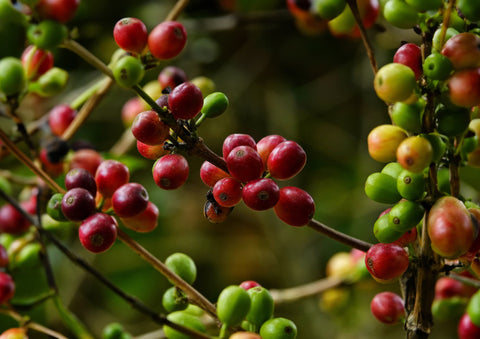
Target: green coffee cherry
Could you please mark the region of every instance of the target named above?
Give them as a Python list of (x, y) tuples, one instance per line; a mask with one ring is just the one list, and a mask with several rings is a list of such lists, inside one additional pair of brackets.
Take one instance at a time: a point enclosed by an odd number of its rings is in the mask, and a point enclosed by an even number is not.
[(405, 0), (405, 2), (417, 11), (422, 12), (428, 11), (431, 10), (437, 10), (443, 7), (443, 0)]
[(9, 180), (8, 181), (5, 177), (1, 176), (0, 179), (0, 189), (6, 193), (7, 194), (11, 194), (12, 192), (12, 186)]
[(0, 60), (0, 92), (2, 92), (7, 96), (15, 95), (21, 92), (25, 84), (25, 72), (20, 59), (13, 57), (6, 57)]
[(26, 16), (19, 11), (13, 6), (11, 1), (9, 0), (0, 0), (0, 22), (5, 23), (9, 23), (9, 24), (13, 23), (26, 24), (27, 21)]
[(188, 305), (188, 298), (179, 289), (174, 286), (172, 286), (163, 293), (162, 300), (162, 304), (167, 313), (170, 313), (176, 311), (180, 311), (186, 309)]
[(32, 91), (37, 93), (42, 96), (47, 97), (55, 95), (61, 92), (65, 87), (67, 83), (69, 77), (68, 72), (64, 70), (57, 67), (53, 67), (45, 73), (35, 82), (30, 85), (29, 89)]
[[(199, 332), (205, 332), (206, 330), (205, 326), (199, 318), (183, 311), (178, 311), (170, 313), (168, 316), (167, 314), (167, 319), (172, 322), (179, 325), (195, 330)], [(166, 325), (164, 325), (163, 328), (165, 336), (169, 339), (191, 339), (191, 337), (185, 334), (181, 333)]]
[(415, 201), (421, 199), (425, 195), (426, 180), (423, 173), (414, 173), (407, 170), (403, 170), (400, 174), (397, 179), (397, 189), (400, 194), (403, 198), (408, 200)]
[(467, 129), (469, 125), (470, 121), (470, 110), (465, 108), (455, 107), (447, 107), (443, 105), (438, 105), (435, 114), (437, 131), (441, 134), (451, 137), (457, 136), (463, 134)]
[(41, 245), (38, 243), (29, 243), (24, 246), (20, 251), (10, 258), (10, 263), (18, 268), (27, 269), (40, 266), (40, 261), (39, 257), (41, 250)]
[(49, 20), (44, 20), (38, 24), (30, 26), (27, 31), (27, 36), (30, 42), (39, 48), (45, 50), (50, 50), (54, 49), (59, 45), (67, 38), (68, 32), (66, 26), (57, 21)]
[(246, 316), (246, 320), (250, 323), (254, 325), (258, 329), (266, 321), (272, 317), (274, 309), (274, 302), (273, 298), (268, 290), (261, 286), (257, 286), (246, 290), (250, 298), (251, 302), (250, 308)]
[[(406, 100), (412, 96), (416, 87), (416, 81), (414, 71), (409, 67), (399, 63), (389, 63), (379, 69), (374, 78), (374, 88), (378, 97), (388, 103), (393, 103)], [(387, 5), (393, 2), (398, 0), (392, 0), (387, 3)]]
[(475, 326), (480, 326), (480, 291), (477, 291), (470, 299), (468, 304), (467, 307), (467, 312), (473, 324), (477, 325)]
[(432, 157), (432, 161), (435, 162), (439, 162), (445, 152), (446, 148), (446, 145), (442, 138), (439, 134), (431, 133), (427, 134), (423, 134), (422, 136), (426, 138), (430, 143), (432, 147), (433, 152)]
[(141, 60), (135, 57), (130, 55), (126, 55), (118, 60), (113, 67), (113, 74), (116, 81), (120, 86), (128, 88), (138, 84), (143, 78), (145, 72)]
[(424, 215), (425, 209), (420, 203), (407, 200), (403, 200), (392, 207), (392, 208), (388, 214), (389, 222), (397, 231), (403, 233), (411, 229), (417, 225), (422, 219)]
[(420, 100), (413, 104), (408, 104), (401, 102), (397, 102), (392, 106), (391, 113), (391, 118), (393, 123), (398, 126), (412, 133), (420, 133), (422, 129), (422, 116), (424, 107), (424, 103)]
[(64, 194), (60, 193), (56, 193), (52, 195), (47, 204), (47, 214), (52, 218), (55, 220), (60, 221), (66, 221), (68, 220), (64, 215), (61, 208), (62, 201)]
[(397, 231), (395, 227), (390, 224), (389, 219), (388, 212), (378, 218), (375, 223), (373, 229), (374, 235), (377, 240), (382, 243), (390, 243), (395, 241), (399, 239), (404, 233)]
[(472, 135), (474, 136), (468, 137), (463, 139), (462, 150), (462, 154), (465, 158), (467, 155), (467, 154), (473, 152), (477, 147), (479, 143), (478, 137), (476, 135)]
[(55, 220), (47, 214), (43, 214), (41, 218), (42, 220), (42, 224), (43, 228), (52, 233), (57, 237), (61, 239), (68, 239), (72, 233), (74, 229), (74, 223), (70, 221), (63, 222)]
[(262, 326), (260, 330), (260, 336), (264, 339), (295, 339), (297, 335), (297, 328), (294, 322), (290, 320), (285, 318), (277, 317), (278, 318), (273, 318), (265, 322)]
[(215, 92), (210, 94), (204, 98), (204, 102), (201, 111), (202, 114), (209, 118), (213, 118), (219, 116), (225, 112), (229, 105), (229, 101), (225, 94), (219, 92)]
[(398, 202), (401, 198), (396, 186), (396, 179), (387, 174), (379, 172), (377, 172), (368, 176), (365, 185), (365, 192), (368, 197), (372, 200), (381, 203), (392, 204)]
[(454, 297), (438, 299), (434, 300), (432, 307), (432, 314), (435, 321), (445, 321), (455, 319), (460, 319), (464, 312), (468, 302), (468, 299), (464, 297), (454, 296)]
[(251, 304), (250, 296), (244, 289), (236, 285), (230, 285), (222, 290), (217, 301), (217, 316), (222, 323), (228, 327), (240, 325), (249, 311)]
[(329, 20), (333, 19), (338, 16), (342, 13), (346, 6), (346, 0), (315, 0), (313, 5), (313, 9), (316, 14), (322, 19)]
[(464, 17), (470, 21), (480, 21), (480, 2), (473, 0), (458, 0), (457, 3), (457, 7), (462, 13)]
[(404, 29), (408, 29), (412, 28), (417, 24), (419, 20), (419, 16), (417, 10), (405, 2), (401, 0), (389, 0), (385, 5), (383, 11), (384, 16), (387, 21), (394, 26), (400, 28)]
[(425, 76), (432, 80), (446, 80), (450, 75), (453, 70), (452, 64), (449, 58), (439, 53), (431, 53), (425, 60), (423, 66), (423, 72)]
[(397, 162), (390, 162), (385, 165), (382, 170), (381, 173), (387, 174), (396, 179), (400, 173), (404, 170), (402, 166)]
[(130, 334), (126, 332), (123, 326), (119, 323), (110, 323), (103, 329), (102, 334), (102, 339), (129, 339), (133, 337)]
[(439, 52), (441, 51), (444, 43), (449, 39), (455, 35), (459, 34), (459, 33), (455, 28), (451, 27), (447, 28), (445, 36), (445, 37), (442, 43), (441, 38), (442, 30), (441, 27), (436, 30), (432, 39), (432, 45), (433, 49)]
[(214, 82), (211, 79), (204, 76), (200, 76), (193, 78), (190, 82), (192, 83), (200, 89), (204, 97), (205, 97), (214, 92), (216, 87)]
[(183, 253), (174, 253), (169, 256), (165, 261), (165, 265), (185, 281), (189, 284), (193, 284), (196, 278), (197, 273), (197, 269), (195, 264), (192, 258), (187, 255)]

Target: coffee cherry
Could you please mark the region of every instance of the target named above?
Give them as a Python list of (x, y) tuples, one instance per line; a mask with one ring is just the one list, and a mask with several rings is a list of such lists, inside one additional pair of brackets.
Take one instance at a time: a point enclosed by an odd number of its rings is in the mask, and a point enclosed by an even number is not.
[(0, 245), (0, 267), (4, 268), (8, 266), (9, 262), (9, 256), (7, 251), (5, 247), (6, 246)]
[(397, 189), (401, 196), (405, 199), (413, 201), (420, 200), (424, 196), (425, 192), (426, 184), (426, 180), (423, 173), (415, 173), (405, 170), (403, 170), (400, 174), (397, 179)]
[(125, 184), (129, 181), (130, 174), (127, 166), (120, 162), (115, 160), (104, 160), (98, 167), (95, 174), (95, 179), (98, 191), (103, 197), (107, 198), (112, 196), (117, 189), (121, 186)]
[(141, 212), (133, 217), (125, 218), (119, 218), (126, 227), (140, 233), (145, 233), (153, 231), (157, 227), (158, 221), (159, 211), (156, 205), (149, 201), (146, 208)]
[(251, 324), (253, 324), (256, 328), (260, 328), (262, 324), (273, 316), (274, 306), (274, 301), (272, 296), (268, 290), (260, 286), (256, 286), (258, 287), (253, 287), (247, 290), (251, 302), (249, 310), (246, 316), (246, 320)]
[(61, 104), (56, 106), (51, 110), (50, 109), (48, 120), (50, 129), (54, 135), (58, 136), (62, 136), (62, 135), (67, 129), (71, 123), (76, 117), (77, 111), (73, 109), (68, 105)]
[(112, 197), (112, 206), (116, 214), (120, 217), (127, 218), (132, 217), (140, 213), (145, 210), (148, 204), (149, 198), (148, 194), (145, 188), (141, 185), (137, 183), (127, 183), (118, 188), (114, 193)]
[(183, 185), (186, 181), (188, 177), (189, 171), (189, 166), (187, 160), (182, 156), (178, 154), (167, 154), (156, 161), (154, 165), (152, 170), (153, 178), (158, 187), (163, 189), (170, 190), (178, 188)]
[(217, 301), (217, 316), (222, 323), (227, 326), (237, 326), (244, 320), (251, 306), (251, 301), (248, 293), (242, 288), (236, 285), (230, 285), (222, 290)]
[(424, 103), (420, 100), (413, 104), (407, 104), (403, 102), (396, 102), (392, 107), (390, 113), (393, 124), (398, 126), (409, 132), (414, 133), (420, 133), (422, 129), (422, 115), (424, 108)]
[(389, 217), (389, 222), (398, 232), (403, 233), (415, 227), (422, 219), (424, 215), (425, 211), (424, 207), (420, 203), (407, 200), (402, 200), (391, 208), (390, 212), (388, 213)]
[(381, 322), (387, 324), (393, 324), (397, 323), (402, 320), (405, 315), (405, 309), (403, 299), (398, 295), (392, 292), (382, 292), (375, 295), (371, 302), (370, 306), (372, 314)]
[(475, 339), (479, 337), (480, 335), (480, 326), (475, 325), (471, 320), (468, 314), (469, 313), (465, 313), (460, 320), (460, 321), (458, 325), (457, 331), (459, 339)]
[(175, 119), (184, 119), (186, 120), (194, 118), (200, 111), (203, 105), (203, 95), (200, 90), (200, 89), (190, 82), (184, 82), (174, 88), (168, 97), (168, 105)]
[(148, 36), (148, 47), (153, 56), (159, 59), (170, 59), (178, 55), (183, 49), (186, 43), (187, 37), (187, 33), (184, 27), (181, 23), (174, 21), (167, 21), (159, 24), (152, 30)]
[(167, 66), (161, 70), (158, 76), (158, 81), (162, 89), (170, 88), (172, 90), (177, 86), (183, 83), (188, 81), (187, 75), (181, 68), (174, 66)]
[(399, 145), (403, 140), (407, 138), (407, 134), (401, 127), (386, 124), (375, 127), (369, 134), (367, 140), (369, 153), (372, 158), (380, 162), (390, 162), (396, 160), (396, 152)]
[(168, 138), (170, 131), (169, 127), (162, 121), (160, 119), (158, 115), (155, 111), (149, 110), (150, 111), (145, 111), (137, 115), (134, 120), (131, 127), (132, 133), (136, 139), (145, 144), (150, 145), (162, 145), (164, 141)]
[(251, 280), (246, 280), (248, 281), (243, 281), (243, 282), (239, 284), (239, 286), (247, 291), (252, 288), (254, 287), (261, 286), (258, 282)]
[(419, 173), (423, 171), (431, 162), (433, 158), (433, 149), (430, 143), (427, 139), (420, 136), (413, 136), (409, 137), (401, 142), (397, 149), (397, 161), (401, 164), (403, 168), (407, 170), (415, 173)]
[(380, 282), (389, 281), (398, 277), (404, 273), (408, 267), (409, 261), (408, 254), (405, 249), (396, 244), (390, 243), (384, 244), (380, 243), (372, 246), (367, 252), (365, 258), (365, 263), (368, 270), (373, 277)]
[(439, 133), (444, 135), (453, 137), (458, 136), (464, 133), (467, 129), (470, 122), (470, 110), (466, 108), (452, 105), (448, 107), (442, 104), (441, 104), (436, 107), (435, 118), (436, 128)]
[(53, 163), (49, 158), (49, 156), (46, 148), (42, 148), (39, 155), (39, 159), (42, 165), (42, 169), (44, 169), (49, 175), (53, 177), (57, 177), (63, 173), (64, 171), (64, 166), (62, 162)]
[(213, 198), (211, 200), (209, 199), (208, 198), (204, 205), (204, 210), (203, 212), (205, 217), (209, 222), (214, 223), (220, 223), (225, 221), (230, 214), (233, 209), (233, 207), (224, 207), (220, 206)]
[(115, 80), (120, 86), (128, 88), (138, 84), (143, 78), (145, 71), (142, 63), (140, 59), (135, 57), (131, 55), (126, 55), (121, 58), (114, 64), (112, 69)]
[(30, 80), (34, 80), (45, 73), (53, 67), (54, 60), (53, 55), (50, 51), (47, 51), (40, 49), (33, 45), (29, 45), (23, 52), (21, 57), (21, 61), (25, 71), (26, 78)]
[(312, 197), (305, 191), (299, 188), (290, 186), (287, 186), (280, 189), (280, 195), (279, 200), (274, 207), (275, 214), (284, 222), (292, 226), (303, 226), (309, 223), (313, 217), (315, 210), (315, 204)]
[(25, 328), (9, 328), (1, 333), (0, 338), (1, 339), (28, 339), (27, 332)]
[(175, 273), (186, 282), (192, 285), (196, 278), (197, 274), (197, 269), (195, 263), (192, 258), (187, 255), (183, 253), (177, 253), (179, 252), (171, 254), (171, 255), (165, 259), (165, 264), (169, 269)]
[(121, 119), (123, 123), (124, 126), (127, 127), (131, 126), (136, 116), (145, 110), (146, 107), (144, 103), (140, 97), (133, 97), (128, 100), (125, 103), (122, 108), (121, 113)]
[[(416, 87), (415, 73), (407, 66), (397, 63), (390, 63), (380, 68), (376, 74), (374, 80), (374, 88), (378, 97), (388, 103), (393, 103), (407, 100), (413, 93)], [(401, 0), (392, 0), (387, 3), (396, 2)]]
[(336, 17), (342, 13), (346, 6), (346, 0), (318, 0), (320, 1), (315, 1), (314, 5), (313, 10), (319, 17), (323, 19), (330, 20)]
[(372, 200), (381, 203), (391, 204), (399, 201), (401, 197), (397, 189), (397, 180), (391, 176), (387, 174), (379, 172), (369, 174), (365, 183), (365, 192), (368, 197)]
[[(201, 332), (205, 332), (206, 330), (205, 326), (199, 318), (195, 316), (184, 311), (176, 311), (167, 315), (167, 319), (173, 323)], [(165, 336), (169, 339), (186, 339), (191, 337), (177, 331), (167, 325), (163, 325), (163, 329)]]
[(438, 10), (438, 9), (443, 7), (443, 1), (441, 0), (405, 0), (405, 2), (416, 10), (420, 12), (424, 12), (430, 10)]
[(451, 298), (457, 296), (461, 296), (463, 292), (463, 284), (459, 281), (449, 277), (440, 277), (435, 284), (435, 299), (444, 299)]
[(15, 293), (15, 283), (11, 276), (7, 273), (3, 272), (0, 272), (0, 304), (3, 304), (10, 300), (14, 295)]
[(288, 319), (280, 317), (276, 317), (278, 318), (273, 318), (266, 321), (261, 327), (259, 332), (262, 339), (295, 339), (297, 335), (297, 328), (294, 322)]
[(229, 337), (229, 339), (262, 339), (259, 334), (253, 333), (254, 332), (250, 332), (238, 331), (240, 332), (236, 332)]
[(400, 239), (403, 234), (396, 229), (389, 221), (389, 217), (388, 213), (382, 215), (375, 221), (373, 229), (374, 235), (377, 240), (381, 243), (391, 243), (396, 241)]
[[(328, 27), (330, 31), (334, 36), (356, 38), (360, 37), (360, 31), (352, 12), (349, 6), (346, 6), (343, 12), (338, 16), (328, 22)], [(358, 1), (358, 5), (361, 19), (365, 28), (370, 28), (375, 22), (379, 14), (379, 2), (375, 0), (364, 0)]]
[(269, 155), (267, 162), (267, 168), (273, 178), (281, 180), (286, 180), (292, 178), (302, 170), (306, 162), (306, 154), (302, 147), (297, 143), (293, 141), (284, 141), (276, 146)]
[(95, 213), (82, 222), (79, 228), (79, 238), (82, 245), (88, 250), (94, 253), (99, 253), (108, 250), (115, 242), (117, 235), (117, 225), (115, 220), (112, 216), (102, 213)]
[(39, 13), (43, 18), (50, 19), (58, 21), (62, 23), (66, 23), (72, 19), (78, 7), (80, 0), (41, 0), (37, 3), (36, 8)]
[(169, 153), (169, 151), (164, 148), (165, 144), (165, 142), (161, 144), (157, 145), (148, 145), (137, 140), (136, 142), (136, 146), (138, 151), (144, 158), (152, 160), (156, 160), (161, 157)]
[(87, 190), (83, 188), (74, 188), (67, 191), (64, 196), (62, 200), (62, 211), (66, 218), (72, 221), (81, 221), (85, 219), (94, 213), (95, 209), (95, 200), (91, 193)]
[(69, 171), (66, 175), (64, 180), (66, 189), (69, 190), (77, 187), (84, 188), (90, 192), (93, 197), (97, 196), (96, 195), (97, 189), (95, 180), (91, 173), (86, 170), (82, 168), (77, 168)]
[(216, 86), (212, 79), (208, 78), (204, 76), (198, 76), (192, 79), (191, 78), (191, 82), (198, 87), (201, 91), (203, 95), (204, 98), (215, 91)]
[(7, 96), (15, 95), (19, 93), (23, 88), (25, 83), (25, 75), (23, 66), (21, 62), (18, 58), (12, 57), (7, 57), (0, 59), (0, 92), (2, 92)]
[(250, 135), (237, 133), (238, 134), (232, 134), (226, 137), (223, 143), (222, 148), (222, 152), (223, 158), (227, 158), (231, 151), (233, 149), (238, 146), (247, 146), (251, 147), (255, 149), (256, 148), (256, 144), (254, 140)]
[(229, 103), (227, 96), (223, 93), (219, 92), (214, 92), (205, 97), (201, 111), (202, 114), (209, 118), (213, 118), (221, 115), (227, 110)]
[(26, 232), (30, 228), (31, 224), (12, 204), (6, 204), (0, 207), (0, 233), (17, 234), (21, 234)]
[(479, 21), (480, 19), (480, 5), (478, 2), (469, 0), (458, 0), (456, 6), (457, 4), (457, 9), (461, 12), (464, 17), (470, 21)]
[(476, 292), (470, 299), (468, 303), (466, 311), (472, 323), (476, 326), (480, 326), (480, 292)]
[(468, 69), (480, 67), (480, 38), (478, 35), (471, 33), (465, 32), (454, 35), (446, 41), (441, 51), (443, 55), (450, 59), (453, 67), (456, 70)]
[(62, 69), (57, 67), (53, 67), (45, 73), (39, 77), (36, 83), (32, 83), (32, 85), (29, 89), (43, 97), (47, 97), (55, 95), (61, 92), (65, 87), (67, 83), (69, 76), (68, 72)]
[(425, 60), (423, 66), (423, 71), (426, 77), (432, 80), (446, 80), (450, 75), (453, 69), (453, 66), (450, 60), (445, 56), (439, 53), (431, 53)]
[(204, 161), (201, 166), (200, 169), (200, 177), (203, 182), (209, 187), (213, 187), (217, 181), (223, 178), (230, 177), (228, 173), (224, 171), (207, 161)]
[(68, 32), (67, 28), (61, 23), (57, 21), (51, 20), (44, 20), (38, 24), (32, 25), (28, 28), (27, 35), (28, 38), (31, 43), (41, 49), (48, 50), (52, 50), (56, 48), (67, 38)]
[(452, 103), (458, 106), (467, 108), (480, 105), (480, 68), (473, 69), (468, 69), (456, 72), (448, 80), (449, 97)]
[[(97, 169), (103, 161), (103, 157), (96, 151), (92, 149), (81, 149), (74, 152), (71, 158), (69, 163), (70, 169), (77, 168), (83, 168), (90, 172), (95, 177)], [(98, 186), (98, 181), (97, 184)]]
[(132, 337), (125, 330), (122, 324), (114, 322), (107, 325), (102, 331), (102, 339), (129, 339)]
[(162, 297), (162, 304), (167, 313), (169, 313), (186, 309), (188, 305), (188, 299), (177, 287), (173, 286), (165, 291)]
[(257, 142), (256, 147), (257, 151), (260, 155), (264, 164), (265, 168), (266, 169), (268, 157), (275, 147), (282, 142), (286, 141), (287, 140), (283, 137), (279, 135), (268, 135)]
[(216, 201), (220, 206), (225, 207), (232, 207), (238, 204), (242, 199), (242, 191), (243, 187), (241, 183), (237, 180), (228, 176), (227, 178), (223, 178), (216, 182), (213, 188), (213, 195)]
[(278, 201), (280, 197), (280, 190), (276, 182), (271, 179), (265, 178), (254, 180), (249, 182), (243, 187), (242, 198), (244, 203), (250, 208), (257, 211), (266, 210), (274, 207)]
[(113, 36), (115, 41), (120, 48), (129, 52), (140, 54), (142, 53), (147, 44), (148, 35), (146, 26), (142, 21), (136, 18), (127, 17), (120, 20), (115, 24), (113, 31)]
[(229, 173), (235, 178), (243, 182), (248, 182), (260, 178), (262, 174), (264, 169), (262, 160), (260, 156), (253, 147), (245, 146), (238, 146), (231, 150), (229, 154), (226, 158), (226, 162)]
[(439, 27), (434, 33), (434, 35), (432, 39), (432, 44), (433, 52), (437, 52), (440, 53), (443, 47), (445, 42), (449, 40), (452, 37), (460, 33), (453, 27), (448, 27), (446, 31), (445, 36), (443, 40), (441, 39), (442, 33), (442, 27)]
[(391, 24), (396, 27), (404, 29), (409, 29), (414, 27), (419, 21), (419, 16), (417, 10), (405, 2), (401, 0), (389, 0), (384, 6), (383, 10), (383, 14), (386, 20)]
[(381, 173), (387, 174), (388, 175), (396, 179), (404, 169), (403, 168), (398, 162), (390, 162), (385, 165), (381, 171)]
[(421, 50), (419, 46), (413, 43), (408, 43), (401, 46), (396, 52), (393, 58), (393, 63), (399, 63), (407, 66), (412, 69), (415, 74), (416, 81), (420, 78), (422, 74), (422, 61)]
[(68, 220), (64, 215), (62, 211), (61, 206), (64, 194), (60, 193), (57, 193), (52, 195), (47, 204), (47, 214), (53, 219), (59, 221), (66, 221)]

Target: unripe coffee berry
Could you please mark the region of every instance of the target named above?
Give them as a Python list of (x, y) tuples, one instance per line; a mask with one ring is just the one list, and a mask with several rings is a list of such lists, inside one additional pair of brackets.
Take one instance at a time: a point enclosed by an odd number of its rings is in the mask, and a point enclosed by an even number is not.
[(0, 60), (0, 92), (2, 92), (7, 96), (18, 94), (22, 90), (25, 83), (25, 75), (23, 66), (19, 58), (11, 57), (6, 57)]
[(261, 326), (260, 331), (260, 336), (264, 339), (295, 339), (297, 335), (297, 328), (294, 322), (288, 319), (280, 317), (276, 317), (278, 318), (273, 318), (268, 320)]
[(234, 326), (239, 325), (243, 321), (247, 314), (249, 310), (251, 305), (251, 301), (249, 296), (247, 292), (242, 288), (236, 285), (231, 285), (223, 289), (218, 298), (217, 303), (217, 315), (220, 321), (227, 326)]
[(192, 285), (196, 278), (197, 274), (197, 269), (195, 263), (191, 257), (183, 253), (177, 253), (179, 252), (171, 254), (171, 255), (165, 259), (165, 264), (169, 269), (175, 273), (186, 282)]
[(141, 60), (131, 55), (126, 55), (121, 58), (114, 64), (112, 69), (115, 80), (120, 86), (128, 88), (138, 84), (143, 78), (145, 72)]

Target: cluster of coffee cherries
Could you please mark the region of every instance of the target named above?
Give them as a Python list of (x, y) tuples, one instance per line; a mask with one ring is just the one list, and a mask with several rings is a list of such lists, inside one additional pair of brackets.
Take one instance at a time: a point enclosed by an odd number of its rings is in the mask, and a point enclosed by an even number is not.
[(275, 180), (286, 180), (292, 178), (302, 170), (306, 162), (306, 153), (300, 145), (279, 135), (269, 135), (256, 142), (249, 134), (231, 134), (225, 138), (222, 149), (222, 154), (227, 166), (228, 173), (206, 161), (201, 165), (200, 176), (203, 182), (211, 188), (204, 210), (207, 219), (215, 223), (225, 220), (233, 207), (242, 201), (250, 208), (257, 211), (267, 210), (273, 208), (277, 216), (286, 223), (293, 226), (304, 226), (312, 219), (315, 209), (314, 201), (306, 191), (294, 186), (287, 186), (280, 188)]
[(128, 167), (119, 161), (110, 159), (100, 163), (94, 176), (87, 170), (83, 168), (73, 168), (65, 176), (66, 193), (55, 193), (50, 199), (47, 205), (47, 213), (54, 219), (60, 221), (68, 220), (80, 224), (78, 231), (80, 241), (87, 250), (96, 253), (105, 251), (111, 247), (117, 238), (117, 221), (112, 214), (116, 215), (126, 227), (139, 232), (149, 232), (157, 227), (158, 209), (149, 199), (146, 189), (140, 184), (133, 182), (129, 182), (130, 176)]
[[(360, 31), (350, 7), (347, 4), (347, 0), (286, 0), (287, 7), (294, 18), (298, 28), (303, 32), (307, 34), (317, 34), (327, 29), (333, 36), (344, 38), (360, 38)], [(357, 4), (362, 22), (365, 28), (371, 28), (379, 16), (380, 4), (379, 0), (358, 0)]]

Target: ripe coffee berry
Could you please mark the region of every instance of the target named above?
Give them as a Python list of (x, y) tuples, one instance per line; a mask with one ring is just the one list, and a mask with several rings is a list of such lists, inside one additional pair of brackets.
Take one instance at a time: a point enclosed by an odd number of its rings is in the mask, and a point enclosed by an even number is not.
[(129, 171), (127, 166), (120, 162), (115, 160), (104, 160), (98, 167), (95, 175), (95, 179), (97, 186), (98, 192), (104, 197), (110, 197), (114, 194), (115, 190), (129, 181)]
[(266, 178), (263, 178), (251, 181), (246, 184), (243, 189), (242, 196), (243, 202), (249, 207), (254, 210), (260, 211), (261, 210), (266, 210), (275, 206), (278, 201), (280, 197), (280, 190), (278, 186), (274, 180)]
[(154, 230), (157, 226), (159, 211), (156, 205), (149, 201), (146, 209), (134, 216), (129, 218), (120, 218), (122, 222), (127, 228), (143, 233), (149, 232)]
[(49, 113), (48, 120), (50, 129), (54, 135), (58, 136), (62, 136), (62, 135), (69, 126), (76, 116), (77, 111), (72, 108), (69, 105), (61, 104), (54, 107)]
[(175, 119), (184, 119), (186, 120), (194, 118), (200, 111), (203, 105), (203, 95), (199, 88), (190, 82), (184, 82), (174, 88), (168, 97), (168, 105)]
[(66, 23), (72, 19), (78, 7), (80, 0), (41, 0), (37, 3), (36, 8), (40, 15), (45, 18), (54, 20), (58, 21), (62, 23)]
[(95, 180), (92, 174), (86, 170), (82, 168), (77, 168), (69, 171), (66, 175), (64, 180), (66, 189), (69, 190), (78, 187), (83, 188), (89, 191), (94, 198), (96, 195), (97, 189)]
[(27, 231), (30, 227), (30, 223), (27, 218), (26, 218), (19, 212), (17, 210), (12, 204), (6, 204), (0, 207), (0, 232), (2, 233), (17, 234), (21, 234)]
[(261, 286), (258, 282), (251, 280), (246, 280), (248, 281), (244, 281), (238, 285), (240, 286), (240, 287), (246, 290), (250, 290), (249, 289), (254, 287)]
[(15, 292), (15, 284), (12, 278), (9, 274), (4, 272), (0, 272), (0, 304), (3, 304), (8, 301), (14, 296)]
[(415, 74), (415, 78), (418, 80), (422, 74), (422, 61), (421, 50), (419, 46), (413, 43), (408, 43), (401, 46), (396, 52), (393, 59), (394, 63), (399, 63), (407, 66), (411, 68)]
[(457, 331), (459, 339), (475, 339), (480, 337), (480, 326), (475, 325), (471, 320), (468, 314), (469, 313), (465, 313), (460, 320), (457, 329)]
[(213, 195), (218, 204), (223, 207), (232, 207), (236, 205), (241, 201), (242, 197), (242, 184), (237, 180), (230, 177), (229, 177), (218, 180), (213, 187)]
[(213, 187), (217, 181), (223, 178), (230, 177), (228, 173), (224, 171), (207, 161), (204, 161), (200, 169), (200, 177), (203, 182), (209, 187)]
[(155, 182), (160, 188), (168, 190), (179, 188), (181, 186), (185, 183), (188, 177), (189, 171), (189, 166), (187, 160), (182, 156), (178, 154), (169, 154), (162, 157), (156, 161), (154, 165), (152, 170), (153, 178)]
[(312, 197), (305, 191), (299, 188), (291, 186), (287, 186), (280, 189), (280, 196), (278, 201), (274, 208), (276, 215), (284, 222), (292, 226), (303, 226), (309, 223), (313, 217), (315, 210), (315, 205)]
[(163, 68), (159, 74), (158, 79), (160, 85), (162, 89), (166, 89), (168, 86), (172, 90), (177, 86), (187, 81), (188, 79), (186, 74), (181, 68), (174, 66), (168, 66)]
[(223, 143), (222, 148), (222, 152), (223, 158), (227, 159), (227, 157), (230, 153), (232, 149), (238, 146), (247, 146), (251, 147), (255, 149), (256, 148), (256, 144), (254, 140), (250, 135), (246, 134), (235, 133), (237, 134), (232, 134), (226, 137)]
[(81, 221), (85, 219), (94, 213), (95, 209), (95, 199), (89, 191), (83, 188), (74, 188), (67, 191), (64, 196), (62, 200), (62, 205), (61, 209), (65, 217), (72, 221)]
[(169, 153), (164, 147), (165, 143), (164, 143), (157, 145), (148, 145), (137, 140), (136, 144), (138, 152), (144, 157), (151, 160), (155, 160)]
[(183, 49), (186, 43), (187, 37), (187, 33), (184, 27), (181, 23), (174, 21), (167, 21), (159, 24), (152, 30), (148, 36), (148, 47), (152, 55), (159, 59), (170, 59), (178, 55)]
[(398, 322), (405, 316), (405, 312), (404, 303), (400, 296), (392, 292), (381, 292), (374, 296), (371, 302), (370, 306), (372, 314), (381, 322), (387, 324), (393, 324)]
[(136, 18), (127, 17), (120, 20), (116, 23), (114, 27), (113, 34), (115, 41), (119, 47), (126, 51), (134, 53), (141, 54), (147, 44), (148, 35), (146, 26), (142, 21)]
[(53, 55), (50, 51), (47, 51), (40, 49), (33, 45), (29, 45), (22, 54), (21, 59), (22, 64), (25, 70), (25, 74), (28, 79), (35, 80), (41, 75), (45, 73), (53, 67), (54, 60)]
[(306, 164), (306, 153), (299, 144), (293, 141), (284, 141), (276, 146), (269, 155), (267, 162), (267, 168), (273, 178), (281, 180), (286, 180), (291, 178), (300, 172)]
[(230, 214), (233, 208), (234, 207), (224, 207), (220, 206), (213, 198), (211, 200), (207, 200), (204, 205), (204, 215), (207, 220), (212, 223), (220, 223), (226, 220), (227, 218)]
[(110, 248), (116, 240), (117, 234), (117, 225), (115, 220), (112, 216), (102, 213), (95, 213), (82, 222), (79, 228), (79, 239), (82, 245), (88, 250), (95, 253), (103, 252)]
[(149, 201), (149, 197), (147, 192), (145, 188), (141, 185), (137, 183), (127, 183), (118, 188), (115, 192), (112, 197), (112, 206), (116, 214), (120, 217), (128, 218), (136, 215), (145, 210), (147, 206)]
[(405, 249), (396, 244), (390, 243), (383, 244), (383, 242), (372, 246), (366, 253), (365, 260), (366, 267), (373, 277), (380, 281), (388, 281), (396, 278), (403, 274), (406, 270), (408, 268), (409, 262), (408, 254)]
[(136, 139), (148, 145), (161, 145), (166, 140), (169, 135), (169, 127), (162, 121), (160, 119), (158, 115), (155, 111), (149, 110), (141, 113), (136, 116), (132, 124), (132, 133)]
[(267, 161), (270, 154), (276, 146), (282, 142), (286, 141), (286, 140), (283, 136), (277, 135), (268, 135), (257, 142), (256, 147), (258, 154), (259, 152), (266, 169), (267, 163)]
[(238, 146), (231, 150), (229, 154), (225, 160), (230, 174), (235, 178), (243, 182), (248, 182), (260, 178), (263, 172), (263, 164), (262, 160), (260, 156), (254, 148), (247, 146)]

